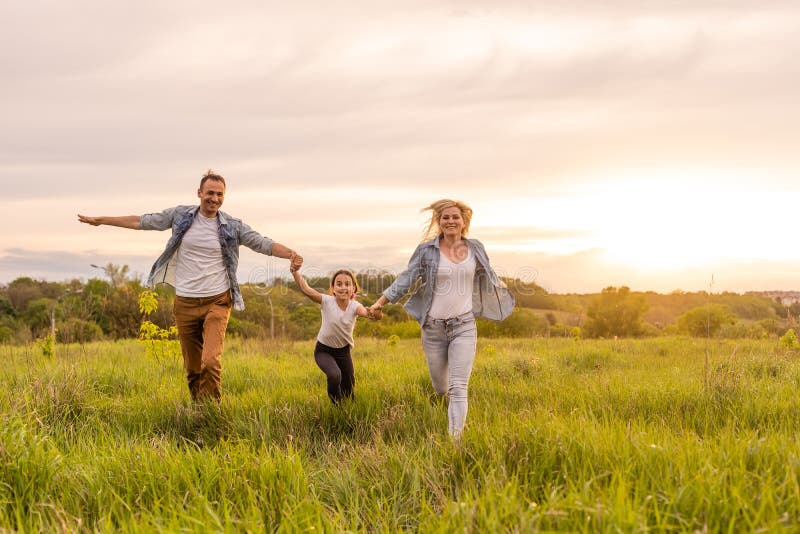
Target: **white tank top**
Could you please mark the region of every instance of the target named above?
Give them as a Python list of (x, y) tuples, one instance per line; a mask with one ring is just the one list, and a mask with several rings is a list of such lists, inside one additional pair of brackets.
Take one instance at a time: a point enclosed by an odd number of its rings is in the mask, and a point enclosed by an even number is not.
[(458, 263), (452, 261), (440, 252), (439, 266), (436, 275), (434, 294), (428, 316), (434, 319), (446, 319), (455, 317), (471, 311), (473, 306), (473, 284), (476, 268), (476, 262), (473, 252), (469, 249), (466, 259)]
[(207, 218), (198, 212), (183, 238), (176, 254), (176, 295), (186, 297), (202, 297), (216, 295), (230, 289), (230, 282), (224, 265), (219, 237), (218, 218)]

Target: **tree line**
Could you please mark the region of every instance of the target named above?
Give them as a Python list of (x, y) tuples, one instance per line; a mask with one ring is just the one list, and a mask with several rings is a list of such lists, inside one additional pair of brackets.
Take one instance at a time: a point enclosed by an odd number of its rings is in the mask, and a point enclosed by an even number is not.
[[(518, 302), (514, 313), (502, 323), (478, 320), (479, 335), (486, 337), (570, 336), (575, 337), (653, 336), (664, 334), (684, 334), (700, 336), (749, 337), (781, 336), (791, 326), (800, 311), (800, 303), (789, 306), (759, 295), (676, 291), (672, 293), (635, 292), (626, 287), (609, 287), (596, 294), (550, 294), (537, 284), (516, 279), (504, 279)], [(128, 267), (109, 264), (103, 268), (106, 278), (53, 282), (20, 277), (0, 287), (0, 343), (27, 343), (55, 332), (56, 341), (64, 343), (139, 337), (143, 317), (138, 298), (145, 289), (139, 279), (130, 275)], [(269, 284), (246, 284), (242, 286), (247, 309), (231, 313), (229, 334), (251, 337), (294, 339), (312, 339), (319, 329), (320, 311), (299, 292), (293, 281), (277, 278)], [(384, 319), (378, 322), (358, 321), (356, 335), (409, 338), (419, 336), (419, 326), (405, 312), (399, 303), (384, 308)], [(356, 275), (363, 292), (359, 301), (369, 306), (394, 279), (394, 275), (386, 272), (363, 272)], [(158, 307), (147, 316), (149, 321), (165, 329), (173, 325), (172, 308), (175, 293), (162, 285), (155, 291)], [(313, 277), (308, 280), (312, 287), (325, 291), (330, 283), (327, 277)]]

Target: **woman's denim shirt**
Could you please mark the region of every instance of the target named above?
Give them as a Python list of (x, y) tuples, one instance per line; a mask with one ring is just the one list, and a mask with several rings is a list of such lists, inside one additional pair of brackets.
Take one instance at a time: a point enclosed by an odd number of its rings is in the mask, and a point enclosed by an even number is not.
[[(141, 215), (140, 224), (142, 230), (165, 230), (171, 228), (172, 234), (164, 251), (154, 264), (146, 283), (147, 287), (153, 288), (156, 284), (165, 283), (175, 286), (176, 253), (185, 234), (193, 222), (199, 205), (171, 207), (159, 213)], [(222, 258), (229, 278), (234, 309), (244, 310), (244, 303), (236, 275), (239, 257), (239, 246), (243, 245), (259, 253), (271, 256), (273, 240), (263, 236), (238, 219), (220, 211), (217, 215)]]
[[(407, 312), (423, 326), (431, 306), (436, 290), (435, 286), (440, 257), (439, 236), (418, 246), (414, 252), (407, 267), (383, 294), (390, 302), (394, 303), (407, 293), (416, 282), (421, 279), (421, 283), (404, 306)], [(503, 320), (513, 311), (515, 299), (490, 266), (489, 260), (484, 247), (478, 240), (464, 238), (476, 258), (476, 270), (473, 285), (473, 312), (475, 316), (497, 321)]]

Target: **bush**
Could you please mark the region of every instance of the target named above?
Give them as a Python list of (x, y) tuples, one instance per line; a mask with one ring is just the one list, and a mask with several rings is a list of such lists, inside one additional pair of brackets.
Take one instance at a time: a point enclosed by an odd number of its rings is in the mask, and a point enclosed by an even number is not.
[(387, 331), (391, 335), (395, 335), (402, 339), (411, 339), (420, 337), (421, 333), (419, 324), (414, 320), (409, 320), (388, 325)]
[(479, 337), (508, 337), (512, 338), (529, 337), (546, 334), (549, 327), (547, 320), (532, 310), (524, 308), (516, 308), (509, 317), (500, 322), (496, 322), (478, 318), (476, 321)]
[(581, 328), (577, 326), (572, 326), (564, 324), (558, 323), (551, 326), (549, 332), (545, 332), (545, 335), (552, 337), (561, 337), (565, 338), (570, 337), (575, 337), (575, 334), (578, 333), (580, 337), (583, 337), (583, 332)]
[(267, 332), (258, 324), (252, 321), (241, 319), (231, 316), (229, 319), (227, 329), (227, 334), (243, 337), (264, 337), (269, 335), (268, 330), (270, 328), (266, 328)]
[(587, 310), (587, 321), (584, 327), (585, 334), (590, 337), (639, 336), (643, 331), (642, 316), (649, 306), (644, 295), (631, 293), (629, 287), (623, 286), (618, 289), (614, 287), (607, 287), (596, 297), (592, 301)]
[(85, 343), (99, 340), (103, 338), (103, 332), (99, 325), (93, 321), (86, 321), (75, 317), (71, 317), (59, 325), (57, 332), (57, 341), (61, 343)]
[(780, 338), (779, 342), (781, 347), (788, 350), (795, 350), (800, 349), (800, 342), (794, 330), (790, 329)]
[(757, 323), (768, 335), (770, 334), (778, 336), (783, 334), (783, 328), (781, 324), (778, 320), (774, 319), (762, 319)]
[(149, 290), (143, 290), (138, 297), (138, 307), (144, 318), (139, 328), (139, 340), (145, 347), (146, 355), (158, 361), (180, 358), (181, 350), (178, 339), (178, 330), (175, 325), (165, 329), (150, 321), (149, 316), (158, 309), (159, 303), (156, 294)]
[(673, 324), (670, 324), (665, 326), (662, 331), (665, 336), (676, 336), (681, 334), (681, 333), (677, 325)]
[(372, 337), (381, 338), (386, 337), (386, 325), (383, 320), (375, 321), (358, 318), (354, 331), (354, 337)]
[(697, 307), (690, 310), (681, 315), (678, 319), (678, 327), (680, 331), (695, 337), (715, 336), (720, 330), (723, 325), (732, 325), (736, 322), (734, 317), (727, 307), (715, 304), (705, 306)]
[(7, 326), (0, 326), (0, 343), (7, 343), (11, 342), (14, 338), (14, 330)]
[(38, 341), (39, 347), (44, 358), (53, 358), (55, 354), (55, 342), (52, 336), (49, 334), (43, 338)]
[(646, 337), (657, 337), (663, 335), (662, 329), (661, 329), (654, 325), (649, 323), (644, 323), (641, 328), (640, 335)]
[(749, 330), (747, 326), (740, 322), (732, 322), (734, 323), (723, 324), (720, 328), (718, 332), (719, 337), (729, 339), (735, 339), (748, 338)]
[(292, 326), (292, 337), (299, 339), (310, 339), (315, 338), (321, 325), (321, 316), (319, 306), (315, 305), (301, 305), (294, 309), (289, 316), (289, 322)]

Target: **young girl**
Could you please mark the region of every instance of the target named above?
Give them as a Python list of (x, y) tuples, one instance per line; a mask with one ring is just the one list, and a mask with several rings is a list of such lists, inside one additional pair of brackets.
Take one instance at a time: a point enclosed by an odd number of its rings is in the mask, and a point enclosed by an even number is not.
[(357, 316), (365, 317), (375, 320), (380, 318), (380, 312), (370, 311), (354, 299), (358, 289), (357, 282), (352, 272), (342, 269), (333, 274), (328, 295), (322, 294), (310, 287), (299, 271), (302, 260), (292, 261), (290, 269), (296, 282), (303, 293), (311, 300), (319, 304), (321, 308), (322, 322), (314, 352), (315, 362), (327, 376), (327, 388), (330, 399), (335, 405), (344, 398), (352, 397), (354, 384), (354, 368), (350, 351), (354, 344), (353, 333)]

